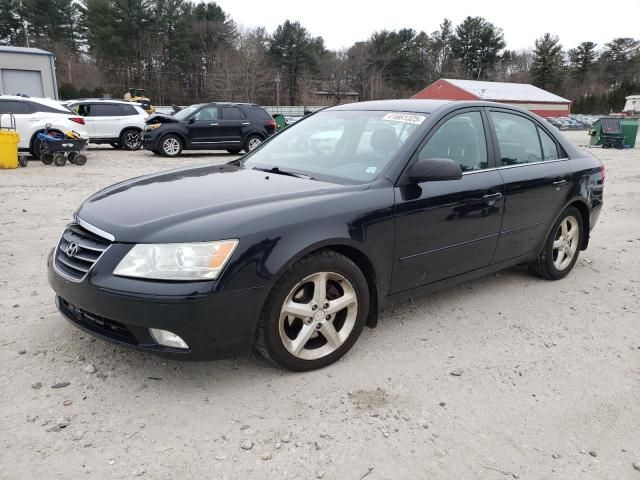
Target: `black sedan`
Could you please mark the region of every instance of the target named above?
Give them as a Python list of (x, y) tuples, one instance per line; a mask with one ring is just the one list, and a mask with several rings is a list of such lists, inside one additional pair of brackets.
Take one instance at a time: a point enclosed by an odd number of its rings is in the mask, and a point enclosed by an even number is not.
[(365, 325), (375, 327), (380, 307), (518, 264), (528, 264), (533, 273), (550, 280), (561, 279), (571, 271), (601, 212), (605, 171), (600, 161), (573, 146), (546, 122), (522, 109), (492, 103), (402, 100), (358, 103), (330, 108), (304, 118), (240, 159), (224, 165), (190, 167), (122, 182), (93, 195), (81, 205), (48, 259), (48, 275), (59, 309), (70, 322), (98, 336), (143, 350), (185, 359), (216, 358), (256, 349), (269, 359), (291, 370), (309, 370), (333, 363), (352, 347)]

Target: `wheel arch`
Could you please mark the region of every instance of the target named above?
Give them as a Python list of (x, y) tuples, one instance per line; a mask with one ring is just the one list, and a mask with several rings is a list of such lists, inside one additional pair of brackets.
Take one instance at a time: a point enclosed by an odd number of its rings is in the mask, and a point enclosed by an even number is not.
[[(580, 250), (586, 250), (589, 244), (590, 222), (590, 212), (589, 207), (585, 199), (581, 197), (574, 197), (566, 203), (550, 223), (544, 239), (546, 240), (551, 232), (551, 230), (561, 215), (570, 207), (575, 207), (580, 212), (582, 219), (582, 237)], [(544, 241), (539, 252), (544, 248)]]
[(131, 130), (137, 131), (138, 132), (142, 132), (143, 130), (142, 128), (135, 126), (127, 126), (122, 128), (118, 136), (118, 139), (120, 139), (125, 132)]
[(158, 147), (161, 143), (167, 136), (172, 135), (177, 136), (182, 143), (182, 145), (183, 149), (187, 147), (190, 143), (185, 136), (185, 135), (180, 132), (176, 131), (167, 131), (169, 132), (164, 132), (160, 137), (158, 141)]
[(297, 253), (281, 266), (274, 277), (278, 280), (292, 264), (310, 255), (327, 250), (336, 252), (346, 257), (355, 263), (357, 267), (361, 270), (366, 279), (370, 297), (369, 315), (365, 324), (370, 327), (376, 327), (378, 320), (378, 313), (379, 297), (377, 275), (376, 269), (368, 254), (357, 242), (342, 238), (325, 240), (308, 246)]

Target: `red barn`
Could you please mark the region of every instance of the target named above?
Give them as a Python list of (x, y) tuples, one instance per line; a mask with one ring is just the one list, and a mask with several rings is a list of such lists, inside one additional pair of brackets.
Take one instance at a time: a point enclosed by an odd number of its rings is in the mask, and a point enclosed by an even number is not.
[(560, 117), (569, 115), (571, 101), (529, 84), (449, 79), (439, 79), (412, 97), (418, 99), (474, 100), (486, 100), (514, 105), (531, 111), (543, 117)]

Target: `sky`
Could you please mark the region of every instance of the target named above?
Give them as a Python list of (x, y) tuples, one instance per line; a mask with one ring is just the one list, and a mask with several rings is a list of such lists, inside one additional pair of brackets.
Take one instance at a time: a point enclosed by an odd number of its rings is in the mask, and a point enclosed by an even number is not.
[[(601, 45), (616, 37), (640, 37), (640, 0), (580, 0), (535, 0), (531, 1), (453, 0), (436, 1), (420, 0), (369, 0), (215, 0), (241, 26), (248, 28), (264, 25), (270, 33), (287, 19), (299, 21), (314, 36), (322, 36), (328, 48), (337, 50), (351, 46), (354, 42), (367, 39), (372, 32), (383, 29), (394, 30), (407, 27), (430, 33), (437, 29), (443, 18), (448, 17), (456, 24), (468, 16), (481, 16), (503, 29), (508, 48), (514, 50), (533, 47), (536, 38), (547, 32), (558, 35), (564, 48), (571, 48), (583, 41), (593, 41)], [(612, 6), (607, 13), (607, 5)]]

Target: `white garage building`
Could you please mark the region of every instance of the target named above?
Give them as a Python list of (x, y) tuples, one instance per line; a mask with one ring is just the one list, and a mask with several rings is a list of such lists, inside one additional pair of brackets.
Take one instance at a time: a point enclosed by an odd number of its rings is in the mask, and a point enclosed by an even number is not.
[(0, 46), (0, 95), (10, 95), (23, 94), (33, 97), (44, 97), (54, 99), (58, 99), (55, 71), (55, 59), (53, 53), (34, 48), (28, 48)]

